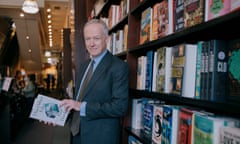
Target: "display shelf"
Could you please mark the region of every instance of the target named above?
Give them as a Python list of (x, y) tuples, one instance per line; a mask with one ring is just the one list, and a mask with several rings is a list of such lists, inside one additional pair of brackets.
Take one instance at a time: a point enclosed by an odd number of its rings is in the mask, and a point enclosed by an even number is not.
[(165, 46), (172, 46), (177, 45), (177, 44), (186, 42), (189, 43), (195, 43), (198, 41), (202, 40), (202, 41), (206, 40), (215, 39), (233, 39), (238, 37), (240, 32), (240, 29), (236, 29), (240, 24), (240, 13), (237, 11), (212, 20), (207, 22), (202, 23), (192, 27), (187, 28), (183, 30), (169, 35), (157, 40), (151, 41), (142, 45), (139, 45), (135, 47), (129, 48), (129, 53), (134, 53), (138, 55), (143, 55), (143, 53), (145, 53), (150, 50), (155, 50), (160, 47)]
[(130, 89), (129, 92), (130, 96), (132, 96), (138, 98), (144, 97), (146, 98), (150, 98), (163, 101), (168, 104), (177, 105), (187, 106), (199, 108), (206, 111), (213, 112), (220, 115), (229, 115), (240, 118), (240, 111), (237, 110), (240, 109), (240, 106), (238, 102), (230, 101), (213, 101), (198, 99), (189, 98), (183, 97), (179, 95), (173, 94), (166, 94), (154, 92), (151, 92), (143, 90)]

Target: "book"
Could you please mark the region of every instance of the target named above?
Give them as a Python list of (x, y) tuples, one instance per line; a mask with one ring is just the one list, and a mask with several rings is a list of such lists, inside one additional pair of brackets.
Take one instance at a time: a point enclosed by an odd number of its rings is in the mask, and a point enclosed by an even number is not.
[(146, 56), (140, 56), (139, 58), (138, 56), (137, 65), (137, 88), (138, 90), (142, 90), (144, 89), (145, 91), (145, 83), (146, 79), (145, 81), (146, 77), (145, 79), (146, 75)]
[(158, 39), (159, 29), (159, 15), (160, 3), (157, 3), (153, 6), (152, 11), (152, 32), (151, 39), (154, 40)]
[(240, 128), (234, 127), (221, 127), (220, 130), (220, 144), (239, 144), (240, 142)]
[(146, 139), (152, 139), (153, 118), (154, 110), (153, 112), (154, 108), (153, 103), (150, 103), (148, 100), (147, 102), (143, 104), (143, 129), (142, 127), (143, 134)]
[(207, 100), (208, 98), (208, 60), (209, 62), (208, 55), (208, 43), (207, 41), (203, 41), (201, 45), (202, 46), (201, 59), (201, 72), (200, 76), (201, 74), (200, 83), (200, 99), (202, 99)]
[(183, 78), (182, 93), (182, 97), (193, 98), (195, 97), (195, 90), (196, 70), (197, 52), (197, 45), (195, 44), (185, 44), (185, 60), (184, 67)]
[(142, 100), (140, 97), (139, 99), (135, 98), (133, 99), (132, 100), (132, 108), (131, 123), (131, 127), (135, 129), (142, 129)]
[(1, 90), (6, 91), (4, 92), (8, 92), (12, 84), (13, 80), (13, 78), (11, 77), (4, 77), (4, 80), (1, 88), (0, 89)]
[(154, 65), (154, 66), (156, 70), (156, 74), (154, 76), (156, 79), (156, 90), (154, 91), (159, 92), (168, 93), (170, 92), (170, 88), (171, 70), (171, 52), (172, 48), (170, 47), (164, 47), (157, 49), (156, 54), (156, 61)]
[(194, 114), (193, 129), (193, 143), (196, 144), (220, 144), (220, 129), (223, 127), (228, 127), (228, 125), (230, 126), (232, 122), (232, 120), (221, 117), (204, 115)]
[(142, 12), (141, 17), (140, 35), (140, 44), (143, 44), (150, 41), (151, 40), (152, 26), (152, 8), (150, 7), (148, 8)]
[(192, 119), (193, 111), (189, 108), (180, 108), (179, 114), (178, 133), (178, 143), (191, 144), (192, 142)]
[(201, 23), (204, 22), (205, 5), (205, 0), (184, 0), (184, 28), (187, 28)]
[(124, 37), (123, 42), (123, 51), (127, 51), (128, 45), (128, 40), (127, 42), (128, 38), (128, 25), (127, 23), (124, 27), (123, 31), (124, 35), (123, 33), (124, 36), (122, 37)]
[(201, 93), (201, 73), (203, 65), (202, 64), (202, 45), (203, 41), (198, 41), (197, 44), (197, 50), (196, 65), (196, 71), (195, 86), (195, 97), (193, 98), (197, 99), (200, 99)]
[(153, 17), (152, 32), (152, 36), (153, 40), (160, 38), (161, 38), (172, 33), (172, 14), (172, 0), (164, 0), (159, 3), (155, 4), (153, 7)]
[(184, 29), (184, 0), (174, 0), (173, 7), (173, 28), (174, 26), (173, 31), (176, 32), (177, 32)]
[(179, 108), (178, 106), (168, 105), (164, 105), (163, 108), (163, 113), (162, 130), (162, 144), (176, 144), (177, 142), (178, 127), (179, 115)]
[(238, 0), (230, 0), (231, 2), (230, 11), (233, 12), (231, 11), (236, 11), (240, 9), (240, 1)]
[(155, 106), (154, 104), (153, 121), (152, 136), (152, 141), (156, 144), (161, 144), (162, 138), (162, 129), (163, 113), (163, 105), (160, 105), (156, 104)]
[(128, 138), (128, 144), (143, 144), (133, 136), (131, 135), (129, 135)]
[(145, 79), (146, 77), (145, 81), (146, 79), (145, 84), (145, 90), (151, 91), (152, 89), (152, 78), (153, 70), (153, 66), (154, 52), (152, 51), (148, 51), (146, 55), (146, 75)]
[(172, 53), (171, 73), (170, 91), (170, 93), (178, 94), (180, 97), (182, 90), (182, 85), (183, 75), (185, 59), (185, 44), (181, 44), (174, 46), (172, 49)]
[(212, 40), (210, 41), (209, 42), (209, 54), (208, 59), (209, 57), (208, 70), (209, 75), (208, 80), (209, 80), (208, 95), (208, 99), (211, 100), (225, 100), (226, 96), (228, 93), (227, 89), (228, 81), (228, 75), (227, 68), (228, 58), (227, 54), (228, 54), (227, 46), (227, 41), (221, 40)]
[(206, 21), (222, 16), (230, 12), (230, 8), (231, 4), (230, 0), (206, 0), (205, 17), (205, 21)]
[(69, 112), (66, 111), (64, 107), (59, 107), (60, 101), (60, 100), (43, 95), (39, 94), (38, 94), (37, 98), (35, 98), (31, 111), (30, 116), (28, 117), (39, 120), (44, 121), (50, 122), (60, 126), (64, 126), (65, 123), (68, 116)]
[(229, 40), (229, 46), (228, 57), (229, 55), (228, 64), (228, 79), (229, 81), (228, 86), (229, 96), (228, 98), (232, 100), (240, 100), (240, 70), (238, 66), (240, 61), (240, 39)]

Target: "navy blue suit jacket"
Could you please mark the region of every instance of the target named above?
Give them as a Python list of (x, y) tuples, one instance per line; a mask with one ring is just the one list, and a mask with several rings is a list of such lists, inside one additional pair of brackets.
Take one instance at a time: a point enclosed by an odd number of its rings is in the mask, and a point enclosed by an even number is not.
[[(128, 107), (128, 88), (129, 76), (128, 67), (127, 63), (114, 56), (108, 51), (96, 68), (86, 89), (82, 101), (87, 101), (86, 110), (86, 116), (80, 118), (80, 131), (78, 144), (118, 144), (120, 140), (120, 118), (126, 114)], [(77, 80), (76, 87), (77, 85), (76, 92), (79, 88), (80, 82), (88, 65), (90, 60), (81, 65), (79, 75), (80, 78), (78, 82)]]

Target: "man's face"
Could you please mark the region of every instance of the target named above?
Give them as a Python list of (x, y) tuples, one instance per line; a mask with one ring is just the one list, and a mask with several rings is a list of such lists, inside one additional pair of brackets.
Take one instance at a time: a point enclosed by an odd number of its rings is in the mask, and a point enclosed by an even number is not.
[(88, 51), (92, 57), (95, 57), (99, 55), (106, 49), (107, 45), (108, 37), (104, 35), (102, 27), (100, 24), (91, 24), (87, 26), (86, 26), (84, 30), (84, 35), (86, 47)]

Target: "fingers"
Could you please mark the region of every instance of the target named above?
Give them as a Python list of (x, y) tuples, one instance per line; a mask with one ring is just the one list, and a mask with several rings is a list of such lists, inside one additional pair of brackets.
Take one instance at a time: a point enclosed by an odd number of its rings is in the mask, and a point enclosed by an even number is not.
[(39, 120), (39, 122), (43, 123), (50, 126), (56, 126), (56, 124), (51, 122)]
[(62, 107), (64, 107), (67, 112), (68, 110), (68, 112), (72, 110), (73, 109), (79, 111), (79, 102), (69, 99), (65, 99), (63, 100), (62, 100), (59, 106)]

